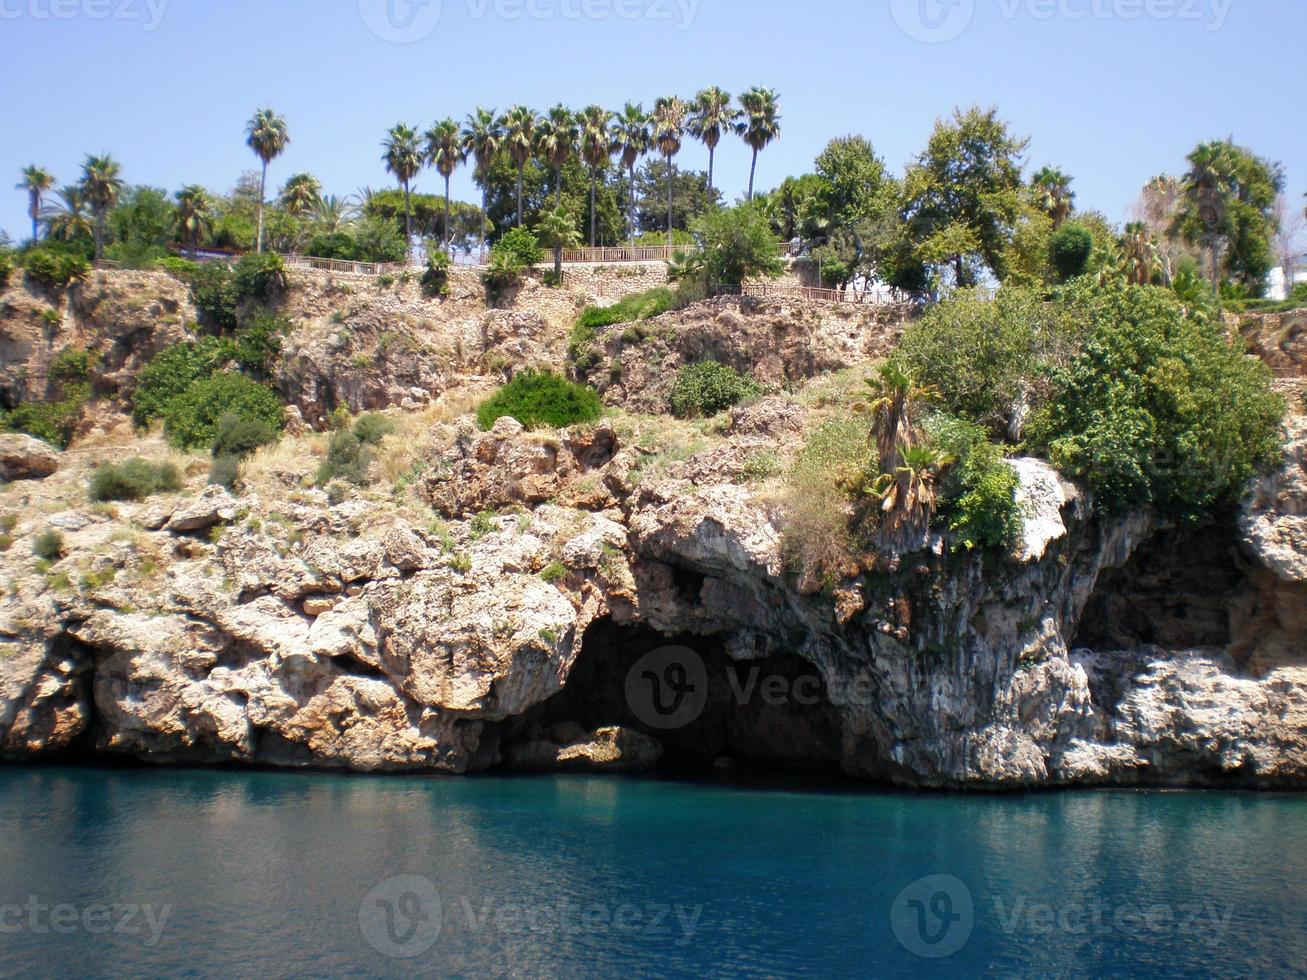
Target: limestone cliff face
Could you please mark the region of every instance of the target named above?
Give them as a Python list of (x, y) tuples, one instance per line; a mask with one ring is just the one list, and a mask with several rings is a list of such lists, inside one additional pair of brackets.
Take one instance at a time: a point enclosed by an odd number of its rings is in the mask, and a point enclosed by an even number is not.
[[(638, 478), (647, 454), (607, 423), (584, 433), (526, 433), (507, 419), (486, 435), (454, 422), (428, 472), (424, 493), (443, 523), (367, 494), (332, 505), (321, 491), (262, 487), (237, 499), (218, 489), (95, 511), (74, 509), (39, 515), (21, 506), (39, 484), (13, 483), (0, 502), (19, 516), (5, 564), (18, 571), (0, 602), (0, 753), (13, 760), (76, 752), (118, 753), (161, 762), (237, 763), (459, 773), (499, 766), (630, 769), (666, 764), (754, 763), (816, 767), (925, 787), (1018, 787), (1072, 784), (1307, 786), (1307, 528), (1307, 432), (1297, 419), (1285, 467), (1255, 488), (1237, 522), (1190, 533), (1158, 526), (1144, 514), (1106, 520), (1084, 493), (1035, 460), (1016, 461), (1027, 505), (1026, 536), (1013, 556), (952, 554), (938, 538), (888, 571), (869, 570), (811, 595), (784, 568), (779, 511), (755, 488), (712, 476), (692, 458), (662, 476)], [(638, 701), (640, 680), (685, 678), (661, 671), (670, 646), (701, 674), (690, 678), (703, 703), (675, 724), (652, 723)], [(27, 571), (29, 538), (50, 526), (63, 532), (65, 555), (42, 580)], [(729, 454), (736, 440), (781, 439), (784, 411), (761, 429), (745, 420), (712, 452)], [(62, 588), (49, 584), (58, 569), (70, 569)], [(1202, 590), (1229, 593), (1223, 607)]]

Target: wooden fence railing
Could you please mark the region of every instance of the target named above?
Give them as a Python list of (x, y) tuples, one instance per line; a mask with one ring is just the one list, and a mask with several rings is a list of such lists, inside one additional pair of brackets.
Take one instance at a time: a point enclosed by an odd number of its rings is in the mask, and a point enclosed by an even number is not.
[(749, 283), (739, 287), (722, 287), (717, 290), (719, 295), (734, 295), (752, 298), (772, 298), (819, 302), (875, 306), (894, 305), (911, 302), (909, 298), (887, 289), (862, 290), (780, 285), (768, 283)]
[(324, 271), (375, 276), (386, 274), (396, 274), (410, 267), (405, 263), (377, 263), (315, 257), (282, 253), (281, 257), (287, 267), (310, 268)]

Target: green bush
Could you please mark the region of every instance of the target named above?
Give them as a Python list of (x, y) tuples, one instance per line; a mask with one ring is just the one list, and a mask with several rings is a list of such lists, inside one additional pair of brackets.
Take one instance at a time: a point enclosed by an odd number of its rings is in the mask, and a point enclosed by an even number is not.
[(0, 249), (0, 289), (4, 288), (8, 285), (14, 266), (12, 253), (7, 249)]
[(0, 413), (0, 430), (25, 433), (41, 439), (61, 449), (67, 446), (81, 420), (84, 407), (90, 399), (90, 385), (83, 383), (64, 385), (62, 398), (51, 402), (31, 402), (22, 404), (7, 413)]
[(231, 457), (239, 460), (251, 454), (261, 447), (277, 442), (281, 436), (278, 430), (262, 418), (243, 417), (233, 412), (226, 412), (219, 418), (211, 448), (211, 454), (214, 458)]
[(420, 281), (423, 293), (430, 298), (448, 296), (450, 290), (449, 277), (452, 264), (449, 254), (438, 245), (433, 243), (428, 245), (428, 261)]
[(480, 276), (486, 291), (488, 303), (493, 306), (498, 304), (509, 290), (521, 284), (525, 267), (510, 256), (492, 251), (488, 264), (482, 271)]
[(89, 274), (91, 266), (88, 260), (80, 254), (72, 251), (59, 250), (45, 245), (32, 248), (23, 255), (23, 263), (26, 275), (37, 283), (54, 290), (62, 290), (83, 279)]
[(199, 265), (190, 272), (189, 282), (192, 300), (202, 323), (215, 331), (233, 330), (237, 324), (237, 310), (239, 302), (230, 266), (222, 262), (210, 262)]
[(221, 372), (195, 381), (181, 394), (168, 401), (163, 412), (165, 434), (171, 443), (181, 448), (210, 447), (217, 435), (219, 419), (230, 412), (244, 419), (262, 421), (279, 433), (283, 419), (283, 404), (270, 389), (242, 375), (232, 372)]
[(682, 367), (678, 372), (669, 391), (669, 403), (673, 413), (677, 418), (711, 417), (760, 392), (760, 388), (753, 379), (741, 375), (732, 368), (713, 361), (704, 361)]
[(49, 371), (49, 378), (59, 382), (78, 381), (87, 381), (94, 361), (94, 355), (84, 349), (68, 347), (59, 351), (52, 359)]
[(769, 220), (758, 205), (747, 204), (732, 208), (712, 211), (697, 220), (693, 230), (701, 246), (702, 271), (709, 285), (739, 286), (748, 278), (779, 276), (784, 269), (784, 263), (779, 255), (779, 240), (772, 232)]
[(1032, 440), (1047, 447), (1051, 461), (1063, 471), (1086, 482), (1106, 509), (1117, 511), (1148, 505), (1178, 517), (1195, 518), (1237, 499), (1257, 469), (1279, 459), (1284, 400), (1272, 392), (1269, 367), (1245, 356), (1241, 342), (1231, 342), (1221, 324), (1189, 317), (1168, 290), (1115, 283), (1101, 289), (1079, 284), (1065, 298), (1088, 324), (1089, 334), (1083, 351), (1057, 376), (1058, 394), (1032, 424)]
[(276, 300), (287, 288), (288, 282), (283, 261), (280, 256), (272, 253), (250, 253), (241, 257), (232, 268), (232, 281), (237, 302), (252, 301), (266, 303)]
[(1005, 464), (1003, 448), (990, 442), (984, 429), (963, 419), (941, 413), (927, 417), (925, 427), (931, 442), (945, 457), (955, 463), (949, 470), (942, 486), (940, 514), (957, 537), (957, 546), (970, 550), (978, 548), (1010, 552), (1016, 545), (1022, 529), (1022, 520), (1016, 494), (1020, 482), (1015, 469)]
[(377, 413), (367, 413), (356, 418), (353, 425), (353, 431), (354, 437), (364, 444), (376, 446), (388, 435), (392, 434), (396, 429), (396, 422), (387, 416)]
[(477, 409), (478, 424), (484, 430), (489, 430), (499, 418), (507, 416), (515, 418), (527, 427), (547, 426), (559, 428), (598, 419), (602, 411), (602, 403), (597, 393), (582, 385), (571, 382), (548, 371), (537, 371), (529, 369), (517, 374), (508, 385), (504, 386)]
[(100, 466), (91, 477), (89, 491), (90, 499), (94, 501), (125, 500), (140, 500), (157, 493), (178, 491), (182, 484), (180, 472), (174, 464), (167, 462), (157, 462), (136, 458), (117, 464), (110, 463)]
[(1047, 304), (1038, 292), (1008, 287), (1000, 290), (992, 301), (975, 292), (962, 291), (931, 309), (908, 327), (893, 358), (919, 384), (933, 390), (946, 411), (986, 426), (995, 435), (1004, 434), (1017, 407), (1037, 408), (1051, 392), (1050, 377), (1054, 369), (1070, 361), (1080, 330), (1062, 308)]
[(134, 423), (139, 427), (146, 427), (154, 419), (163, 417), (165, 408), (169, 401), (185, 392), (195, 381), (207, 377), (236, 356), (236, 347), (231, 341), (212, 337), (205, 337), (194, 343), (184, 342), (165, 349), (149, 361), (140, 373), (137, 386), (132, 396)]
[(230, 491), (240, 479), (241, 461), (238, 457), (230, 455), (220, 455), (213, 458), (211, 463), (207, 483), (211, 485), (222, 486)]
[(537, 265), (544, 261), (545, 251), (532, 231), (525, 227), (516, 227), (505, 233), (492, 247), (492, 257), (502, 256), (515, 266), (527, 268)]
[(154, 263), (154, 267), (187, 284), (191, 283), (200, 268), (200, 263), (174, 255), (169, 255), (159, 259)]
[(37, 558), (50, 562), (58, 560), (63, 553), (64, 547), (62, 535), (56, 530), (48, 528), (34, 538), (32, 548), (33, 553)]
[(269, 377), (281, 351), (282, 336), (290, 331), (290, 323), (283, 318), (267, 313), (258, 313), (236, 332), (236, 357), (241, 366), (256, 375), (264, 378)]
[(1084, 273), (1094, 248), (1094, 241), (1092, 233), (1089, 229), (1075, 222), (1070, 222), (1063, 225), (1050, 239), (1050, 258), (1061, 280), (1065, 282)]
[(341, 430), (333, 433), (329, 442), (327, 455), (317, 472), (317, 484), (322, 488), (335, 480), (343, 480), (360, 486), (366, 484), (369, 467), (374, 455), (373, 447), (360, 441), (352, 430)]

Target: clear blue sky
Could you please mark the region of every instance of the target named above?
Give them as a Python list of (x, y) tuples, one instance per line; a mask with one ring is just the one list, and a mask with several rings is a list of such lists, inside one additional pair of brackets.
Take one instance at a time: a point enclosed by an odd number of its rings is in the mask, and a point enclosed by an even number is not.
[[(924, 144), (934, 120), (958, 104), (996, 104), (1018, 133), (1031, 135), (1030, 165), (1057, 164), (1075, 176), (1078, 203), (1122, 220), (1142, 183), (1156, 172), (1182, 170), (1184, 155), (1200, 140), (1228, 135), (1285, 165), (1295, 201), (1307, 190), (1307, 128), (1303, 124), (1303, 50), (1307, 37), (1307, 5), (1299, 0), (553, 0), (443, 0), (435, 29), (414, 44), (389, 43), (367, 27), (368, 17), (385, 32), (412, 12), (399, 0), (0, 0), (0, 87), (6, 94), (0, 161), (0, 229), (25, 237), (24, 197), (12, 187), (22, 166), (35, 161), (71, 182), (86, 151), (111, 151), (130, 181), (174, 188), (195, 181), (223, 191), (256, 162), (243, 143), (243, 125), (256, 107), (269, 103), (288, 118), (293, 143), (271, 172), (277, 185), (296, 170), (310, 170), (335, 194), (387, 183), (378, 144), (386, 128), (400, 120), (423, 126), (443, 115), (461, 118), (474, 106), (620, 104), (717, 84), (735, 93), (758, 83), (782, 93), (784, 136), (760, 161), (759, 186), (771, 187), (787, 174), (805, 172), (828, 138), (849, 133), (865, 134), (896, 171)], [(734, 197), (747, 181), (748, 153), (732, 138), (719, 153), (720, 184)], [(926, 44), (903, 30), (922, 35), (922, 6), (959, 37)], [(688, 143), (680, 162), (706, 167), (706, 150)], [(477, 199), (465, 172), (456, 178), (455, 195)], [(425, 32), (435, 7), (418, 8), (413, 29)], [(418, 184), (437, 192), (440, 179), (428, 172)], [(511, 15), (529, 1), (536, 14)], [(161, 3), (157, 29), (148, 24)]]

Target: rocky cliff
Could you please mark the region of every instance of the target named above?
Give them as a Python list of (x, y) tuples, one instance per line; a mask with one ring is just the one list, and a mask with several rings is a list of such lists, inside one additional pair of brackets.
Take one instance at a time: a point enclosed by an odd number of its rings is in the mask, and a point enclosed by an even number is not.
[[(1289, 418), (1285, 464), (1253, 487), (1241, 511), (1202, 527), (1166, 527), (1145, 513), (1105, 519), (1085, 493), (1038, 460), (1015, 460), (1024, 507), (1024, 537), (1012, 555), (953, 552), (941, 536), (892, 564), (872, 561), (822, 588), (791, 573), (784, 548), (785, 508), (759, 455), (788, 460), (833, 398), (828, 372), (879, 352), (866, 336), (842, 344), (832, 319), (803, 310), (701, 310), (660, 330), (639, 368), (702, 342), (712, 322), (733, 322), (732, 333), (777, 339), (745, 346), (792, 388), (704, 424), (620, 411), (597, 426), (531, 433), (507, 418), (483, 434), (466, 415), (461, 388), (411, 406), (375, 465), (376, 485), (330, 496), (312, 486), (326, 438), (308, 431), (256, 456), (237, 495), (204, 485), (205, 460), (185, 457), (186, 489), (139, 503), (88, 505), (86, 478), (104, 459), (166, 453), (157, 436), (52, 454), (13, 436), (1, 448), (4, 595), (0, 595), (0, 754), (12, 761), (105, 753), (163, 762), (461, 773), (497, 768), (631, 771), (663, 766), (798, 766), (915, 786), (997, 788), (1082, 784), (1303, 788), (1307, 772), (1307, 423)], [(809, 363), (778, 323), (812, 319)], [(32, 544), (47, 531), (58, 532), (58, 554), (38, 559)], [(415, 379), (439, 369), (417, 351)], [(612, 400), (655, 397), (636, 384)], [(315, 351), (308, 333), (291, 350)]]

